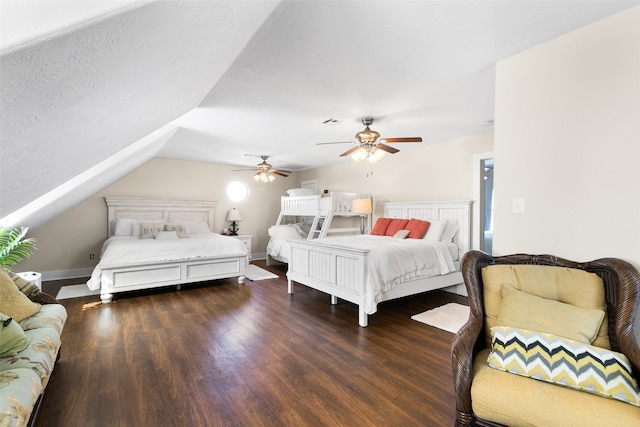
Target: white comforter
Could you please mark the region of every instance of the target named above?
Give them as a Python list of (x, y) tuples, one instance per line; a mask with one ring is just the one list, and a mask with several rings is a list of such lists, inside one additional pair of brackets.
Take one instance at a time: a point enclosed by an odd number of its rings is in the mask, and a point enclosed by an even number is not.
[(200, 234), (193, 234), (188, 238), (172, 240), (138, 239), (127, 237), (111, 237), (103, 244), (100, 262), (95, 268), (90, 279), (87, 283), (88, 287), (93, 290), (100, 289), (102, 272), (103, 268), (142, 264), (147, 262), (172, 261), (229, 255), (234, 256), (247, 254), (247, 250), (242, 241), (215, 233), (204, 233)]
[(329, 244), (369, 250), (368, 261), (368, 276), (365, 288), (365, 313), (370, 314), (377, 312), (377, 305), (382, 299), (382, 294), (402, 283), (413, 279), (443, 275), (456, 271), (452, 254), (457, 252), (457, 248), (454, 244), (420, 239), (395, 239), (391, 237), (366, 235), (356, 236), (333, 237), (316, 240), (320, 242), (324, 241)]

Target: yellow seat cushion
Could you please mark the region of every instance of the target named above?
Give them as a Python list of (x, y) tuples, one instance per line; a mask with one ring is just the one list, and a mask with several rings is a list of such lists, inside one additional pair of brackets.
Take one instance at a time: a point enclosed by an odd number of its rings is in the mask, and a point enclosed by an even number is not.
[[(490, 329), (496, 326), (517, 326), (515, 325), (499, 325), (498, 321), (503, 297), (503, 287), (510, 287), (528, 294), (587, 309), (598, 309), (606, 313), (606, 304), (603, 280), (596, 275), (582, 270), (562, 267), (530, 265), (492, 265), (482, 269), (482, 275), (484, 286), (483, 292), (485, 311), (486, 345), (490, 348), (491, 342)], [(592, 345), (603, 348), (611, 349), (608, 335), (608, 322), (605, 315)], [(544, 322), (545, 318), (552, 318), (545, 315), (538, 320)], [(552, 319), (549, 324), (557, 323), (557, 319)], [(518, 326), (528, 328), (524, 324)], [(543, 330), (539, 332), (550, 332)]]
[(537, 380), (494, 369), (488, 366), (487, 360), (490, 350), (486, 348), (477, 355), (474, 362), (471, 392), (473, 413), (480, 418), (511, 426), (579, 427), (613, 425), (621, 427), (640, 425), (640, 408), (627, 403)]

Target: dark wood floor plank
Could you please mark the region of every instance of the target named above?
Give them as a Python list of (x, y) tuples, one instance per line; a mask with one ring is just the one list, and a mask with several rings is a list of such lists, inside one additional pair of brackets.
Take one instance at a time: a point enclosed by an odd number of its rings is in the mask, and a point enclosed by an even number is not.
[(110, 305), (101, 305), (97, 296), (62, 300), (70, 315), (64, 331), (61, 358), (48, 385), (36, 426), (375, 426), (452, 425), (454, 420), (454, 401), (449, 352), (453, 335), (411, 320), (412, 315), (449, 302), (466, 303), (466, 299), (440, 290), (381, 304), (377, 313), (369, 317), (369, 328), (359, 328), (357, 306), (343, 301), (332, 307), (328, 295), (297, 284), (294, 296), (287, 293), (284, 267), (268, 267), (280, 278), (254, 282), (247, 280), (243, 286), (231, 279), (185, 286), (179, 292), (171, 288), (117, 296)]

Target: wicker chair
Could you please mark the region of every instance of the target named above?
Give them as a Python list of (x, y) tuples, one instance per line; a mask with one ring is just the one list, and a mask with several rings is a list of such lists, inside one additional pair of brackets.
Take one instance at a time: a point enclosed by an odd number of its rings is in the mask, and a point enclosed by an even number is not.
[(640, 301), (640, 273), (630, 263), (614, 258), (604, 258), (589, 262), (579, 263), (548, 255), (532, 255), (520, 254), (497, 257), (478, 251), (469, 251), (462, 259), (462, 271), (469, 298), (470, 312), (470, 319), (460, 330), (454, 339), (452, 346), (452, 359), (456, 404), (456, 426), (480, 425), (485, 426), (496, 426), (500, 424), (476, 418), (472, 410), (471, 392), (473, 359), (478, 352), (487, 347), (485, 337), (484, 323), (483, 286), (481, 269), (486, 266), (500, 264), (523, 264), (557, 266), (580, 269), (596, 274), (602, 278), (605, 285), (609, 331), (609, 337), (612, 349), (626, 355), (632, 364), (636, 378), (640, 378), (640, 344), (634, 333), (634, 320), (638, 316)]

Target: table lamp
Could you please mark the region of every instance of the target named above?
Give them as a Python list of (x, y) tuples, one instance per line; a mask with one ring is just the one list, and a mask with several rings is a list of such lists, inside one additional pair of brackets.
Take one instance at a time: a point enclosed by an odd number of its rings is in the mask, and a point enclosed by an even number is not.
[(231, 225), (229, 231), (230, 231), (230, 235), (234, 236), (238, 235), (239, 228), (237, 222), (241, 221), (242, 219), (239, 211), (237, 208), (233, 208), (228, 211), (226, 219), (227, 221), (231, 221)]

